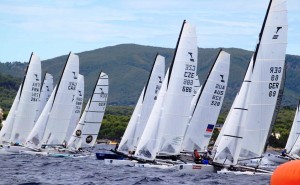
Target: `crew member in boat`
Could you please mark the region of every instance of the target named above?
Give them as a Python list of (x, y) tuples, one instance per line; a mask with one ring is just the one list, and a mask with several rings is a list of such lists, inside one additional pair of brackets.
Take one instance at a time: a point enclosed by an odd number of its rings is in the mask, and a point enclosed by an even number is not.
[(119, 146), (119, 144), (117, 142), (114, 149), (116, 152)]
[(201, 157), (197, 150), (198, 149), (194, 149), (193, 156), (194, 162), (197, 164), (201, 163)]
[(287, 150), (285, 149), (283, 149), (281, 153), (281, 156), (285, 156), (283, 157), (287, 156)]

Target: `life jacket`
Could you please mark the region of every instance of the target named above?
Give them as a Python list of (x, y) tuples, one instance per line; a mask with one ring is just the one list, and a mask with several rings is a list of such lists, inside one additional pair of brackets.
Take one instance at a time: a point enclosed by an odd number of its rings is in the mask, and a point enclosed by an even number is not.
[(197, 159), (201, 158), (200, 157), (199, 153), (197, 152), (199, 151), (194, 151), (194, 157)]

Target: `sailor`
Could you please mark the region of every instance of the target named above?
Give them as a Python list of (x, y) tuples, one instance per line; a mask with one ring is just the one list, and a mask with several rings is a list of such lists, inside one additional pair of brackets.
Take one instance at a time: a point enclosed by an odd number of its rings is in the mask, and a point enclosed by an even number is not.
[(287, 154), (287, 150), (285, 149), (283, 149), (281, 153), (281, 155), (285, 157)]
[(114, 149), (116, 152), (119, 146), (119, 144), (117, 142)]
[(193, 155), (194, 161), (196, 164), (199, 164), (201, 160), (201, 158), (197, 150), (198, 149), (194, 149)]

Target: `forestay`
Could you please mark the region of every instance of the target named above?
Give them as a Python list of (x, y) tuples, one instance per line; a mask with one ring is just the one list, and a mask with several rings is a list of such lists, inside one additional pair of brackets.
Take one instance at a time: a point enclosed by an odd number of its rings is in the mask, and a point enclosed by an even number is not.
[(230, 55), (224, 51), (220, 51), (216, 60), (206, 80), (201, 89), (194, 109), (188, 124), (187, 129), (182, 147), (182, 150), (186, 152), (186, 151), (191, 152), (195, 149), (199, 151), (205, 151), (207, 148), (221, 108), (225, 94), (228, 80), (230, 64)]
[(108, 74), (101, 72), (98, 79), (97, 83), (95, 86), (93, 94), (91, 98), (88, 102), (78, 124), (77, 125), (67, 146), (70, 148), (74, 148), (78, 150), (79, 148), (83, 148), (92, 147), (95, 145), (97, 138), (101, 125), (105, 111), (107, 103), (109, 83)]
[(66, 144), (67, 143), (71, 137), (79, 121), (82, 108), (83, 101), (84, 97), (84, 76), (79, 74), (77, 83), (76, 90), (77, 91), (74, 97), (75, 100), (73, 101), (76, 101), (74, 106), (70, 121), (67, 132), (65, 140)]
[(29, 64), (27, 68), (26, 74), (24, 78), (20, 94), (19, 102), (17, 107), (17, 111), (15, 113), (15, 119), (13, 123), (12, 132), (10, 142), (15, 143), (25, 143), (25, 141), (28, 136), (34, 125), (36, 111), (38, 104), (38, 100), (40, 95), (41, 81), (41, 63), (40, 58), (36, 55), (32, 53), (30, 59)]

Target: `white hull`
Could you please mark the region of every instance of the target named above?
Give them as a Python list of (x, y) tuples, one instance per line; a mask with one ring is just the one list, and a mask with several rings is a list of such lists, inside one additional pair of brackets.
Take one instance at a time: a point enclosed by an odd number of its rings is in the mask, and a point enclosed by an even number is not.
[(259, 172), (243, 171), (230, 171), (226, 169), (222, 169), (221, 171), (217, 171), (217, 174), (228, 174), (243, 175), (265, 175), (270, 176), (273, 174), (271, 173), (263, 173)]
[(133, 167), (136, 165), (134, 164), (138, 162), (137, 161), (125, 160), (108, 159), (107, 159), (104, 159), (104, 163), (107, 165), (111, 165), (124, 166), (128, 166)]
[(278, 164), (282, 164), (289, 161), (291, 160), (287, 157), (282, 156), (280, 155), (268, 154), (267, 157), (269, 161), (274, 162)]
[(20, 154), (30, 155), (41, 156), (48, 156), (48, 152), (40, 152), (31, 150), (31, 151), (20, 150), (19, 153)]
[(175, 170), (181, 173), (185, 173), (190, 174), (200, 173), (211, 172), (211, 173), (216, 172), (215, 168), (211, 165), (207, 164), (178, 164), (172, 165), (174, 164), (160, 163), (156, 164), (142, 163), (138, 163), (137, 161), (127, 160), (107, 159), (104, 160), (104, 161), (106, 165), (126, 166), (134, 167), (147, 168), (155, 168), (162, 169)]
[(213, 173), (217, 171), (215, 170), (214, 166), (207, 164), (177, 164), (179, 165), (175, 165), (175, 169), (177, 170), (181, 173), (193, 174), (197, 173), (195, 174), (204, 173)]
[(7, 146), (3, 146), (2, 150), (3, 150), (8, 154), (19, 154), (19, 153), (21, 150), (26, 151), (30, 151), (30, 149), (26, 148), (23, 146), (15, 146), (5, 145)]

